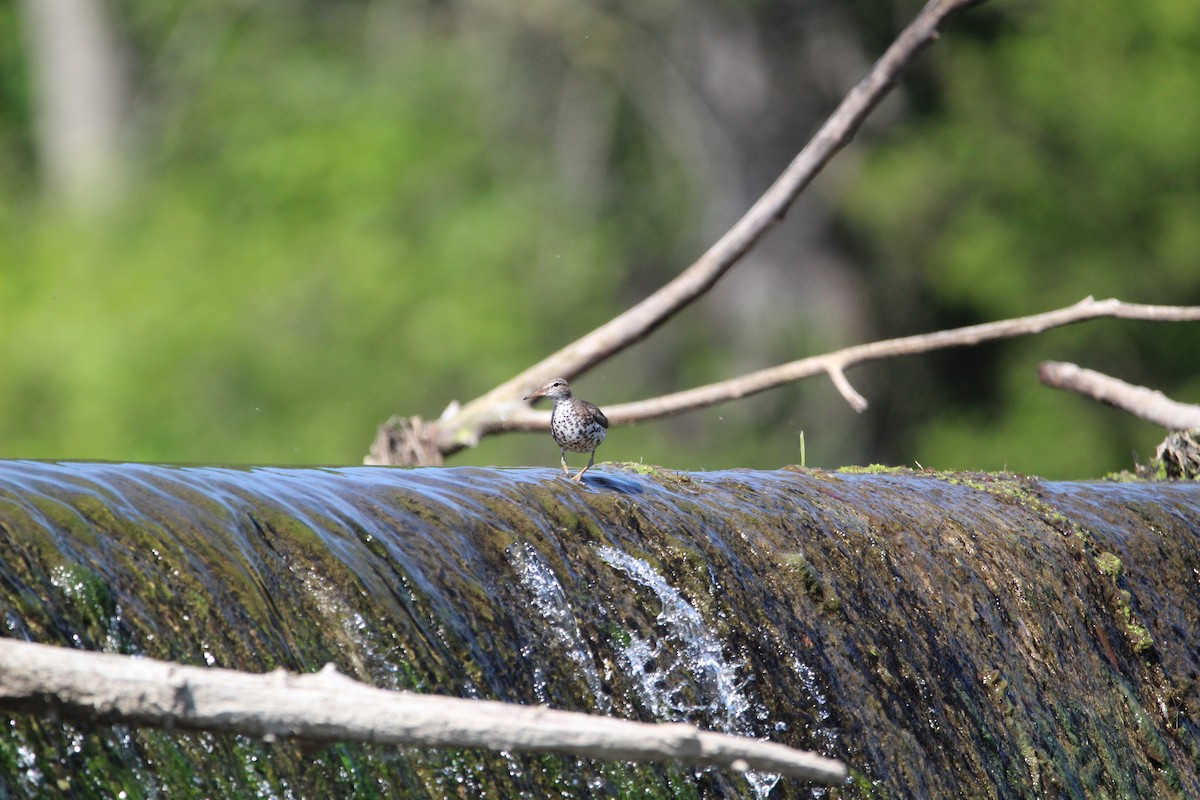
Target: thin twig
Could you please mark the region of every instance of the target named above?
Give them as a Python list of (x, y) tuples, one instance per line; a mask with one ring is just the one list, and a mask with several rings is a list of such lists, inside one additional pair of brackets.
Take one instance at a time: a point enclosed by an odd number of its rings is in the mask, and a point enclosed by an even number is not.
[(866, 410), (869, 404), (865, 397), (858, 393), (849, 382), (841, 365), (829, 367), (826, 371), (837, 390), (856, 412), (860, 413)]
[(1172, 400), (1159, 391), (1131, 384), (1104, 374), (1069, 363), (1047, 361), (1039, 365), (1038, 380), (1045, 385), (1076, 393), (1111, 406), (1173, 431), (1200, 430), (1200, 406), (1182, 403)]
[(63, 719), (233, 733), (269, 739), (293, 737), (311, 741), (354, 741), (427, 747), (475, 747), (496, 750), (555, 752), (613, 760), (653, 761), (674, 760), (738, 770), (755, 769), (777, 772), (832, 786), (845, 781), (846, 769), (840, 762), (776, 743), (703, 731), (687, 724), (651, 724), (531, 706), (375, 689), (347, 678), (329, 666), (317, 674), (296, 675), (280, 670), (265, 675), (189, 666), (145, 658), (82, 651), (0, 638), (0, 709), (38, 713)]
[(896, 83), (902, 73), (923, 49), (936, 40), (943, 23), (955, 12), (979, 4), (985, 0), (930, 0), (844, 100), (776, 181), (726, 234), (686, 270), (640, 303), (471, 402), (441, 422), (438, 445), (444, 455), (475, 444), (483, 434), (513, 427), (506, 422), (524, 416), (519, 399), (552, 377), (572, 378), (642, 339), (713, 286), (762, 236), (783, 218), (793, 202), (837, 152), (849, 143), (867, 116)]
[[(806, 358), (754, 372), (732, 379), (640, 401), (604, 406), (605, 415), (613, 426), (673, 415), (737, 399), (819, 374), (828, 374), (855, 410), (864, 411), (867, 402), (849, 384), (843, 372), (849, 367), (868, 362), (1038, 333), (1054, 328), (1102, 317), (1159, 322), (1176, 321), (1200, 321), (1200, 307), (1161, 306), (1124, 303), (1116, 299), (1096, 300), (1089, 297), (1071, 306), (1029, 316), (853, 346), (830, 353)], [(510, 414), (504, 430), (541, 430), (549, 428), (549, 413), (523, 409)]]

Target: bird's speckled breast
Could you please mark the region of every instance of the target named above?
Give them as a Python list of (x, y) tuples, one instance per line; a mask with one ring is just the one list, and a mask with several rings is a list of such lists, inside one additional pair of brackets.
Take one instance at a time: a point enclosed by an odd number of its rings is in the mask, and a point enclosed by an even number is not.
[(606, 428), (590, 413), (586, 407), (580, 408), (577, 400), (573, 401), (556, 403), (552, 413), (551, 432), (559, 447), (573, 452), (592, 452), (605, 440)]

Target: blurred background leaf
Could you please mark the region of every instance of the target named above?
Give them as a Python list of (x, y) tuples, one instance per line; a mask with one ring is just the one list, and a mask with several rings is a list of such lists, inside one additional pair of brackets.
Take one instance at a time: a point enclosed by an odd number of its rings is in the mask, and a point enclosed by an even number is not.
[[(317, 2), (115, 0), (99, 7), (115, 44), (122, 126), (108, 181), (85, 192), (67, 191), (45, 140), (47, 113), (29, 12), (35, 0), (0, 7), (0, 456), (233, 463), (358, 463), (380, 422), (395, 413), (436, 417), (450, 400), (467, 400), (627, 307), (681, 269), (746, 210), (918, 6), (914, 2), (531, 2), (352, 0)], [(580, 394), (602, 405), (670, 391), (853, 343), (1046, 310), (1092, 294), (1139, 302), (1200, 303), (1200, 104), (1200, 12), (1185, 0), (1036, 4), (1018, 0), (990, 3), (961, 16), (854, 144), (807, 193), (769, 239), (696, 306), (633, 349), (576, 382)], [(1161, 432), (1036, 383), (1038, 359), (1071, 360), (1194, 401), (1200, 397), (1196, 328), (1101, 321), (1031, 339), (865, 367), (850, 374), (872, 407), (855, 416), (825, 381), (812, 381), (704, 412), (614, 431), (599, 456), (686, 468), (773, 467), (798, 461), (801, 429), (814, 467), (880, 461), (950, 468), (1002, 468), (1077, 479), (1131, 466), (1131, 450), (1149, 456)], [(493, 437), (452, 464), (556, 464), (557, 451), (543, 434)]]
[[(928, 71), (936, 85), (924, 112), (867, 148), (865, 166), (844, 199), (849, 240), (868, 271), (876, 317), (892, 332), (909, 330), (915, 316), (921, 329), (1007, 317), (1071, 303), (1088, 294), (1140, 302), (1189, 305), (1200, 302), (1200, 150), (1191, 145), (1200, 135), (1200, 65), (1200, 9), (1165, 0), (1131, 6), (1117, 2), (1037, 4), (1019, 1), (982, 6), (962, 32), (934, 51)], [(1040, 336), (883, 367), (894, 390), (886, 430), (877, 428), (876, 440), (890, 458), (995, 469), (1005, 467), (1051, 475), (1080, 477), (1128, 466), (1135, 451), (1146, 460), (1163, 431), (1114, 411), (1040, 388), (1031, 373), (1038, 360), (1050, 358), (1074, 361), (1195, 403), (1200, 397), (1200, 334), (1194, 325), (1161, 326), (1100, 322)]]

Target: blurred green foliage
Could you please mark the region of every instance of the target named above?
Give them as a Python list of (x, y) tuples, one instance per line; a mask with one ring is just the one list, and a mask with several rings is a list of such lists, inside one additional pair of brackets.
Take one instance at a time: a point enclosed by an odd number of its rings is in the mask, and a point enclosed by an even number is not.
[[(671, 156), (632, 83), (647, 62), (633, 59), (671, 19), (670, 5), (606, 9), (585, 3), (563, 16), (532, 5), (509, 18), (469, 17), (470, 3), (189, 4), (125, 0), (113, 6), (134, 78), (129, 185), (123, 196), (101, 214), (78, 216), (39, 196), (20, 28), (13, 4), (0, 10), (0, 456), (214, 462), (357, 463), (379, 423), (394, 413), (436, 416), (450, 400), (468, 400), (645, 295), (698, 252), (693, 194), (704, 189), (697, 166)], [(866, 158), (845, 203), (844, 242), (860, 258), (882, 337), (1040, 311), (1094, 294), (1144, 302), (1200, 303), (1200, 103), (1200, 16), (1186, 1), (1062, 3), (997, 2), (970, 13), (924, 58), (912, 118), (859, 149)], [(811, 466), (882, 460), (942, 467), (1008, 468), (1080, 478), (1128, 466), (1131, 446), (1147, 454), (1156, 440), (1153, 429), (1035, 384), (1038, 358), (1072, 360), (1191, 399), (1200, 396), (1195, 328), (1099, 322), (1029, 340), (862, 369), (872, 409), (852, 423), (873, 429), (858, 449), (840, 450), (826, 420), (847, 418), (833, 390), (818, 384), (750, 401), (751, 414), (715, 409), (672, 423), (649, 423), (611, 437), (600, 459), (643, 459), (679, 468), (770, 467), (799, 459), (797, 431), (807, 427)], [(581, 394), (602, 403), (677, 389), (751, 368), (719, 355), (723, 334), (693, 313), (644, 356), (629, 355), (581, 381)], [(610, 114), (603, 168), (569, 180), (554, 157), (557, 77), (569, 71)], [(543, 437), (505, 436), (455, 458), (455, 463), (556, 463), (557, 452)], [(839, 411), (821, 419), (797, 419), (792, 402), (800, 391)], [(791, 12), (764, 1), (722, 11), (762, 22)]]
[(224, 30), (214, 64), (186, 101), (146, 124), (155, 141), (134, 162), (143, 172), (131, 194), (101, 217), (81, 220), (15, 192), (4, 198), (0, 255), (3, 264), (0, 427), (4, 456), (243, 462), (357, 462), (365, 452), (376, 425), (396, 410), (436, 415), (448, 400), (484, 390), (543, 353), (550, 342), (603, 320), (610, 298), (604, 272), (620, 255), (608, 235), (563, 198), (541, 153), (504, 130), (504, 118), (484, 112), (488, 102), (469, 52), (447, 40), (411, 38), (397, 51), (364, 57), (361, 38), (329, 36), (292, 28), (282, 14)]
[[(975, 35), (951, 35), (932, 52), (933, 99), (920, 115), (869, 148), (867, 163), (846, 202), (849, 225), (872, 270), (878, 313), (891, 333), (910, 333), (932, 319), (955, 325), (1019, 316), (1073, 303), (1090, 294), (1141, 303), (1200, 304), (1200, 23), (1200, 9), (1184, 0), (1031, 3), (1019, 1), (984, 5), (964, 28)], [(1069, 478), (1130, 467), (1132, 450), (1146, 460), (1164, 432), (1112, 410), (1038, 386), (1035, 367), (1041, 359), (1069, 360), (1195, 402), (1200, 399), (1200, 334), (1195, 325), (1164, 326), (1102, 320), (1037, 336), (887, 367), (894, 388), (892, 418), (900, 433), (887, 448), (929, 466), (1009, 468)]]

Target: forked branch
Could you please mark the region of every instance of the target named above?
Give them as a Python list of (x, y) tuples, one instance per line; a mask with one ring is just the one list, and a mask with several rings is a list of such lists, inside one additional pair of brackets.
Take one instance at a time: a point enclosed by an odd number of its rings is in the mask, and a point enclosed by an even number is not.
[[(1071, 306), (1035, 315), (853, 346), (830, 353), (806, 358), (754, 372), (732, 379), (640, 401), (604, 406), (604, 412), (613, 426), (673, 415), (737, 399), (816, 375), (828, 374), (847, 401), (858, 411), (865, 410), (867, 401), (851, 387), (844, 372), (851, 367), (873, 361), (1035, 334), (1054, 328), (1103, 317), (1148, 321), (1200, 321), (1200, 307), (1179, 307), (1122, 303), (1118, 299), (1095, 300), (1090, 297)], [(525, 408), (513, 411), (506, 424), (506, 430), (541, 430), (549, 427), (549, 414)]]

